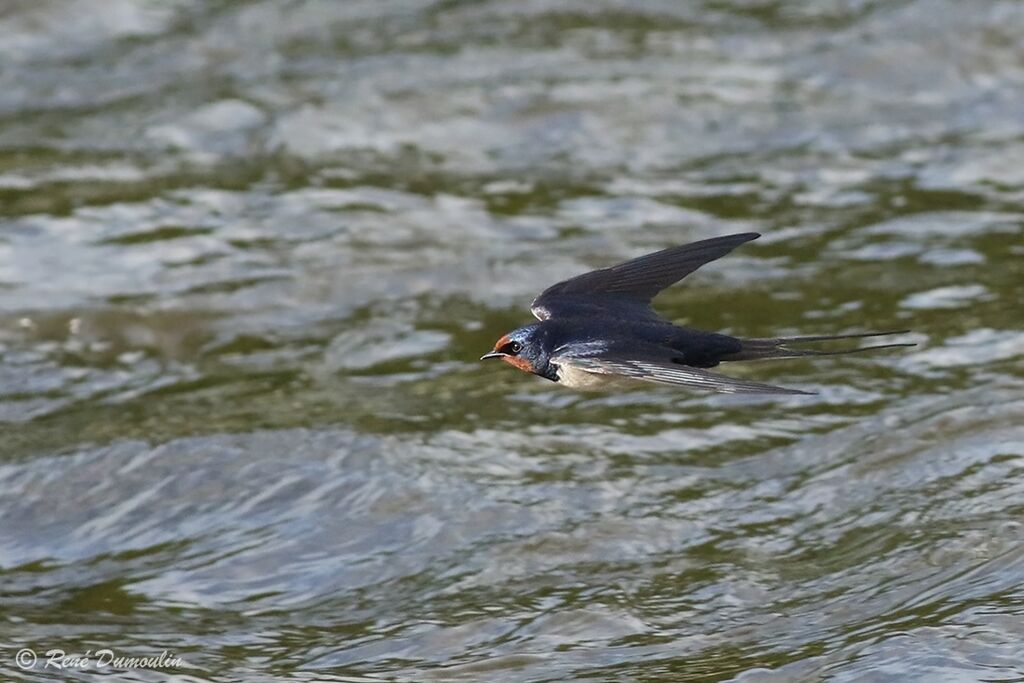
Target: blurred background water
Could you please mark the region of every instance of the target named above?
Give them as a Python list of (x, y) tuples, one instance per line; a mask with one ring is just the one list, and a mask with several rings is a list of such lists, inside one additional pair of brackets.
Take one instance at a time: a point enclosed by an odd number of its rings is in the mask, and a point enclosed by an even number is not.
[[(97, 673), (18, 668), (17, 649), (181, 656), (181, 669), (111, 671), (118, 680), (475, 680), (1024, 681), (1024, 331), (1020, 328), (1024, 271), (1024, 4), (1012, 0), (871, 2), (528, 0), (523, 2), (391, 1), (7, 0), (0, 12), (0, 672), (4, 680), (90, 679)], [(530, 319), (526, 306), (546, 283), (684, 241), (749, 229), (765, 236), (658, 299), (666, 317), (750, 337), (912, 327), (916, 348), (889, 354), (729, 367), (735, 375), (821, 392), (818, 397), (726, 398), (651, 386), (620, 395), (581, 395), (476, 359), (504, 332)]]

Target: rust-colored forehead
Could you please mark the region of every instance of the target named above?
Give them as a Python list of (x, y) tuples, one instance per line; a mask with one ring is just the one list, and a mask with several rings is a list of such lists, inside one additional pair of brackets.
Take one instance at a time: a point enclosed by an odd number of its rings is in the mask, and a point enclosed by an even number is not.
[[(501, 360), (524, 372), (533, 373), (534, 369), (530, 360), (519, 356), (503, 355)], [(498, 339), (494, 346), (494, 351), (499, 352), (506, 345), (513, 341), (510, 336), (511, 332)]]

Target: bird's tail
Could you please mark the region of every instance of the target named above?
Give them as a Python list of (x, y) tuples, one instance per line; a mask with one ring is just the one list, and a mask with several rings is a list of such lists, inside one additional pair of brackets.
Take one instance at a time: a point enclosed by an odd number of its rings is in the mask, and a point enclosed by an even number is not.
[(851, 334), (748, 339), (739, 339), (743, 346), (739, 352), (723, 357), (724, 361), (756, 360), (763, 359), (837, 355), (884, 349), (916, 346), (912, 343), (903, 343), (881, 344), (849, 349), (835, 350), (792, 348), (790, 344), (800, 344), (835, 340), (883, 336), (908, 333), (909, 329), (896, 331), (874, 332)]

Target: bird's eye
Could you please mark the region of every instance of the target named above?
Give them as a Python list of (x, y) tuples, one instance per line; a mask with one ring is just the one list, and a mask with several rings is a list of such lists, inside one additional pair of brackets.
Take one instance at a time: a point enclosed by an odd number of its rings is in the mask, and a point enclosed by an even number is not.
[(502, 350), (506, 353), (513, 355), (518, 354), (522, 349), (522, 344), (516, 341), (514, 341), (507, 344)]

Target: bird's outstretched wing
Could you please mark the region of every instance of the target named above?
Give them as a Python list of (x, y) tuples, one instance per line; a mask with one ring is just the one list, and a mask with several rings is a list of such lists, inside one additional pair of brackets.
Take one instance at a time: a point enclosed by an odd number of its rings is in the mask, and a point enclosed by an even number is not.
[(595, 355), (554, 357), (552, 363), (568, 366), (575, 370), (597, 374), (621, 376), (644, 381), (708, 390), (723, 393), (792, 394), (806, 395), (815, 393), (781, 387), (753, 381), (734, 378), (674, 362), (672, 349), (665, 349), (663, 353), (653, 353), (646, 350), (640, 355), (617, 353), (606, 353)]
[(656, 294), (693, 272), (703, 265), (724, 256), (740, 245), (759, 237), (759, 233), (742, 233), (704, 240), (663, 250), (609, 267), (591, 271), (553, 285), (540, 294), (531, 305), (532, 312), (541, 321), (558, 315), (616, 311), (647, 316), (654, 315), (648, 306)]

